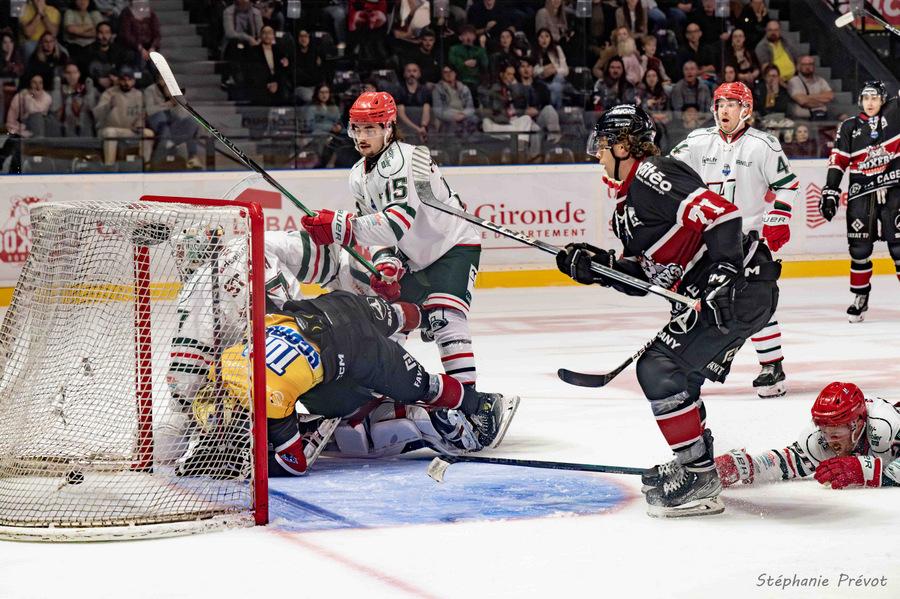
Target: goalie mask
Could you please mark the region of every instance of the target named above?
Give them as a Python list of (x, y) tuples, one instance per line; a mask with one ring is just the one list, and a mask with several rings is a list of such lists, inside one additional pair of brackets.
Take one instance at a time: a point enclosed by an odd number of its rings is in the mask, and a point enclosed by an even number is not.
[(840, 456), (849, 455), (855, 448), (866, 429), (867, 413), (864, 395), (856, 385), (851, 383), (832, 382), (820, 392), (812, 407), (811, 412), (813, 421), (820, 430), (831, 449)]
[(190, 227), (179, 233), (172, 235), (171, 240), (174, 252), (176, 265), (179, 271), (182, 281), (186, 281), (191, 275), (209, 261), (217, 247), (221, 249), (221, 241), (223, 233), (220, 229), (206, 229)]

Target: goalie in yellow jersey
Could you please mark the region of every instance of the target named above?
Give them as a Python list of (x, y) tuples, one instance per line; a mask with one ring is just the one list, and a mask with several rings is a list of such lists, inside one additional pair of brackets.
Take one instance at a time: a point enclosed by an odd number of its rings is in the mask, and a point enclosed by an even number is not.
[[(416, 305), (400, 302), (391, 305), (379, 297), (368, 297), (337, 291), (316, 298), (286, 302), (280, 312), (266, 316), (266, 388), (270, 476), (302, 475), (324, 447), (340, 419), (349, 416), (370, 402), (376, 393), (402, 404), (426, 407), (432, 428), (457, 452), (473, 451), (496, 446), (502, 440), (519, 399), (478, 392), (445, 374), (431, 374), (389, 336), (410, 331), (420, 326), (421, 314)], [(212, 381), (197, 394), (192, 406), (196, 428), (186, 453), (175, 464), (179, 475), (202, 474), (225, 477), (244, 476), (249, 449), (245, 442), (222, 443), (222, 430), (233, 440), (247, 439), (249, 391), (246, 387), (248, 362), (246, 343), (226, 348), (220, 360), (220, 373), (211, 373)], [(445, 447), (439, 442), (432, 447), (443, 451)]]

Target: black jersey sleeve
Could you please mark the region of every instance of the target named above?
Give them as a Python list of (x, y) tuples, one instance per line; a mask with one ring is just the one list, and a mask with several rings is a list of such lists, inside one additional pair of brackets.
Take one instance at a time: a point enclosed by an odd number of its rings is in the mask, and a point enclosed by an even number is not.
[(826, 188), (839, 189), (845, 171), (849, 165), (852, 151), (852, 145), (853, 133), (858, 121), (857, 117), (853, 117), (842, 122), (838, 129), (833, 147), (829, 157), (829, 165), (826, 176)]

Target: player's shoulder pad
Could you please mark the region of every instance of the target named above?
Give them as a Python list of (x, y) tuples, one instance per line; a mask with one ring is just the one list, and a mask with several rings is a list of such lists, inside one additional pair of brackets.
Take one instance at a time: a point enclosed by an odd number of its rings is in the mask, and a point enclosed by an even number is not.
[(661, 155), (647, 157), (639, 164), (635, 173), (635, 179), (661, 195), (673, 194), (677, 198), (692, 192), (697, 188), (705, 186), (699, 176), (689, 165), (674, 157)]
[(882, 453), (890, 451), (895, 443), (900, 442), (900, 409), (880, 398), (866, 400), (868, 417), (867, 422), (867, 433), (870, 445), (875, 453)]
[(756, 140), (764, 144), (773, 151), (781, 153), (782, 149), (780, 142), (775, 136), (760, 130), (753, 127), (748, 127), (745, 136), (751, 139)]
[(716, 125), (711, 127), (696, 129), (689, 133), (686, 139), (691, 140), (699, 140), (699, 139), (711, 136), (717, 136), (717, 129)]
[(395, 141), (389, 145), (387, 149), (380, 155), (376, 165), (376, 169), (379, 176), (386, 178), (391, 178), (404, 171), (409, 163), (413, 148), (410, 144)]

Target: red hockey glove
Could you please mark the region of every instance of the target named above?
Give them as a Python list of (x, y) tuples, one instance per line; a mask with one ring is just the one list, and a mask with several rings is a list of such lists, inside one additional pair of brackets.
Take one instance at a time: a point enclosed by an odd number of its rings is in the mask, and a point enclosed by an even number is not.
[(301, 223), (312, 239), (318, 245), (329, 245), (336, 242), (343, 246), (348, 247), (352, 246), (353, 239), (352, 214), (344, 210), (334, 211), (323, 209), (312, 216), (305, 216), (301, 218)]
[(399, 281), (405, 273), (405, 268), (401, 260), (395, 254), (388, 252), (384, 252), (379, 256), (377, 252), (374, 263), (375, 268), (381, 275), (381, 280), (374, 275), (370, 275), (370, 286), (378, 295), (391, 302), (396, 300), (400, 297), (401, 287)]
[(740, 481), (746, 484), (752, 484), (754, 476), (754, 468), (751, 456), (743, 450), (730, 450), (728, 453), (715, 457), (715, 465), (721, 482), (724, 487), (728, 487)]
[(764, 216), (762, 234), (771, 250), (775, 252), (779, 251), (790, 239), (790, 230), (789, 223), (791, 216), (789, 212), (778, 210), (773, 210)]
[(821, 462), (816, 469), (814, 475), (816, 480), (825, 486), (830, 483), (831, 489), (841, 489), (846, 487), (857, 486), (881, 487), (882, 462), (880, 458), (865, 455), (862, 456), (834, 457)]

